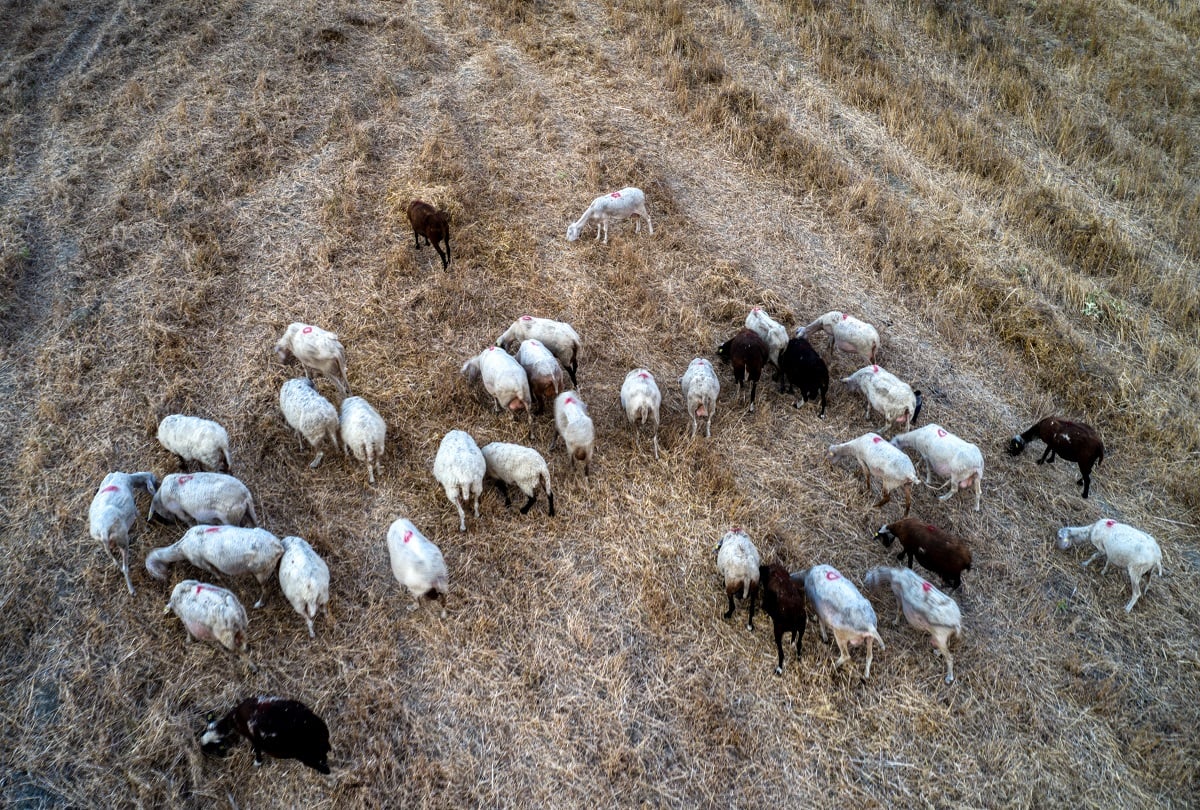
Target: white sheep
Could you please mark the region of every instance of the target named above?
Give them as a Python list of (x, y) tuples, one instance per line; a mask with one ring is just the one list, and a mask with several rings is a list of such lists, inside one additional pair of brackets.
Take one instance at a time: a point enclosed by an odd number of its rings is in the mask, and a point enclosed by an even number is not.
[(492, 442), (481, 448), (486, 464), (485, 477), (496, 481), (504, 494), (506, 507), (512, 505), (507, 485), (516, 485), (528, 499), (520, 510), (520, 514), (527, 514), (536, 501), (539, 484), (543, 487), (547, 495), (549, 516), (555, 516), (554, 500), (547, 463), (541, 454), (532, 448), (510, 443)]
[(880, 432), (897, 427), (907, 430), (914, 425), (921, 409), (920, 391), (914, 391), (909, 385), (878, 365), (869, 365), (840, 380), (852, 391), (862, 393), (867, 400), (866, 418), (870, 419), (871, 409), (876, 410), (885, 417), (886, 423), (880, 428)]
[[(1090, 525), (1078, 527), (1063, 527), (1058, 532), (1058, 547), (1065, 550), (1078, 543), (1088, 541), (1098, 550), (1081, 565), (1086, 567), (1100, 556), (1106, 557), (1101, 574), (1105, 574), (1110, 563), (1126, 568), (1132, 586), (1132, 597), (1124, 607), (1128, 614), (1144, 592), (1148, 590), (1155, 567), (1159, 576), (1163, 576), (1161, 548), (1152, 536), (1129, 525), (1110, 519), (1101, 519)], [(1142, 587), (1142, 578), (1146, 577), (1146, 587)]]
[(714, 413), (720, 390), (719, 380), (709, 360), (697, 357), (692, 361), (681, 379), (682, 395), (692, 421), (692, 437), (695, 438), (698, 428), (697, 418), (706, 419), (706, 438), (711, 437), (711, 420)]
[(129, 574), (129, 532), (137, 522), (139, 515), (135, 501), (135, 490), (144, 489), (153, 496), (157, 487), (155, 476), (150, 472), (127, 473), (113, 472), (105, 476), (92, 501), (89, 510), (89, 532), (92, 538), (102, 543), (123, 574), (131, 597), (135, 593)]
[(544, 411), (546, 402), (551, 402), (561, 391), (565, 390), (562, 365), (552, 352), (542, 343), (534, 338), (521, 341), (515, 359), (525, 371), (527, 376), (531, 395), (539, 413)]
[(493, 401), (496, 410), (507, 410), (515, 414), (521, 410), (525, 410), (532, 433), (532, 414), (529, 378), (525, 370), (515, 358), (494, 344), (466, 361), (460, 371), (472, 383), (481, 380), (486, 391)]
[(433, 473), (437, 481), (442, 484), (446, 495), (456, 508), (460, 517), (460, 531), (466, 532), (464, 504), (474, 497), (474, 518), (479, 519), (479, 500), (486, 471), (486, 463), (483, 455), (474, 439), (463, 430), (451, 430), (442, 439), (434, 461)]
[(361, 396), (346, 397), (342, 402), (339, 426), (343, 450), (346, 455), (353, 455), (357, 460), (367, 465), (369, 484), (374, 484), (376, 471), (380, 471), (381, 459), (384, 452), (386, 436), (386, 424), (378, 412)]
[(401, 518), (393, 522), (388, 530), (387, 541), (393, 574), (400, 585), (407, 588), (414, 601), (408, 608), (409, 612), (419, 608), (421, 597), (436, 598), (441, 604), (441, 617), (446, 617), (446, 598), (448, 591), (448, 572), (441, 550), (420, 532), (410, 520)]
[(659, 449), (658, 434), (660, 421), (661, 393), (654, 377), (649, 371), (643, 368), (637, 368), (628, 372), (620, 391), (620, 401), (629, 422), (633, 426), (635, 441), (637, 441), (641, 426), (653, 420), (653, 442), (655, 459), (659, 459)]
[(218, 423), (211, 420), (180, 414), (171, 414), (162, 419), (158, 427), (157, 438), (164, 448), (176, 455), (184, 468), (189, 462), (196, 461), (208, 471), (228, 472), (231, 466), (228, 432)]
[(830, 337), (830, 351), (835, 348), (845, 352), (856, 354), (869, 363), (875, 364), (880, 344), (879, 334), (873, 325), (839, 311), (830, 311), (806, 326), (796, 330), (795, 337), (809, 337), (809, 333), (823, 329)]
[(929, 632), (937, 652), (945, 659), (947, 670), (944, 683), (949, 684), (954, 681), (953, 658), (947, 646), (951, 639), (962, 635), (961, 613), (956, 601), (936, 588), (909, 568), (895, 568), (881, 567), (870, 570), (865, 577), (865, 584), (872, 589), (889, 584), (897, 600), (897, 615), (893, 625), (898, 624), (901, 611), (910, 626), (920, 631)]
[(524, 340), (536, 339), (554, 354), (568, 374), (573, 386), (577, 387), (576, 374), (581, 348), (580, 337), (569, 323), (527, 315), (522, 315), (497, 339), (496, 344), (510, 352)]
[(227, 474), (206, 472), (184, 474), (172, 474), (165, 477), (154, 494), (147, 519), (170, 523), (178, 521), (187, 525), (208, 524), (242, 525), (246, 517), (250, 517), (251, 525), (257, 526), (258, 522), (251, 493), (241, 481)]
[(819, 618), (822, 640), (827, 641), (827, 629), (832, 630), (840, 652), (834, 667), (839, 667), (850, 659), (848, 645), (856, 645), (866, 640), (867, 650), (864, 680), (869, 678), (873, 655), (873, 642), (878, 642), (882, 652), (885, 646), (877, 631), (877, 619), (873, 607), (854, 585), (832, 566), (823, 564), (811, 567), (804, 578), (805, 591)]
[(306, 622), (310, 638), (315, 638), (313, 622), (319, 610), (327, 605), (329, 598), (330, 572), (327, 565), (304, 539), (294, 536), (287, 536), (281, 539), (284, 551), (279, 563), (278, 576), (281, 589), (293, 608)]
[(881, 498), (874, 506), (878, 508), (889, 502), (892, 490), (903, 487), (905, 494), (905, 518), (910, 510), (912, 485), (920, 482), (912, 462), (903, 452), (874, 433), (867, 433), (847, 442), (829, 446), (826, 457), (831, 464), (836, 460), (849, 456), (856, 459), (866, 478), (866, 485), (870, 488), (872, 475), (880, 481), (882, 493)]
[(594, 453), (595, 437), (594, 423), (588, 414), (587, 406), (575, 391), (567, 391), (560, 394), (555, 401), (555, 420), (557, 432), (551, 446), (552, 451), (557, 445), (559, 438), (563, 440), (571, 460), (572, 469), (577, 461), (583, 463), (585, 477), (590, 478), (590, 462)]
[(235, 595), (228, 590), (217, 586), (189, 579), (182, 581), (175, 586), (164, 611), (164, 615), (173, 611), (184, 624), (189, 639), (218, 644), (249, 663), (246, 655), (248, 648), (246, 634), (248, 626), (247, 614)]
[(306, 439), (317, 452), (309, 467), (318, 468), (325, 454), (324, 446), (326, 440), (331, 441), (335, 449), (340, 448), (338, 434), (339, 426), (337, 409), (317, 391), (313, 382), (307, 378), (296, 378), (286, 382), (281, 386), (279, 400), (281, 409), (289, 426), (294, 430), (300, 439), (301, 451)]
[(146, 555), (145, 565), (150, 574), (161, 582), (167, 580), (167, 566), (172, 563), (186, 561), (208, 573), (230, 576), (253, 574), (260, 586), (260, 595), (253, 607), (262, 607), (266, 598), (266, 584), (274, 573), (278, 562), (284, 551), (283, 545), (275, 535), (263, 529), (201, 524), (191, 528), (174, 544), (152, 550)]
[(275, 344), (274, 351), (281, 362), (288, 363), (298, 359), (310, 379), (316, 371), (332, 380), (341, 392), (348, 395), (350, 390), (346, 372), (346, 360), (345, 351), (336, 334), (316, 326), (302, 323), (293, 323), (288, 326), (280, 340)]
[(918, 452), (926, 464), (925, 484), (931, 485), (931, 473), (948, 480), (940, 488), (949, 487), (949, 491), (938, 498), (945, 502), (958, 491), (973, 486), (975, 494), (975, 511), (980, 511), (981, 483), (984, 467), (983, 455), (979, 447), (960, 438), (936, 424), (929, 425), (900, 434), (891, 440), (892, 445), (902, 450), (911, 448)]
[(759, 590), (761, 562), (759, 552), (747, 534), (739, 528), (735, 528), (724, 535), (716, 547), (716, 562), (718, 570), (723, 577), (728, 603), (728, 609), (724, 615), (725, 620), (731, 618), (735, 608), (734, 598), (740, 593), (739, 598), (743, 600), (749, 599), (748, 629), (753, 631), (753, 618), (755, 610), (755, 601)]
[(778, 368), (780, 353), (787, 347), (789, 339), (786, 329), (779, 323), (770, 317), (763, 308), (755, 306), (749, 313), (745, 322), (745, 327), (752, 330), (760, 336), (768, 346), (770, 362)]
[[(585, 228), (590, 224), (595, 224), (597, 229), (596, 239), (599, 240), (603, 231), (603, 243), (607, 245), (609, 224), (622, 222), (638, 215), (646, 220), (649, 234), (653, 236), (653, 226), (646, 208), (644, 191), (635, 187), (627, 187), (595, 198), (577, 221), (568, 226), (567, 239), (572, 242), (578, 239)], [(640, 220), (635, 220), (635, 233), (640, 232)]]

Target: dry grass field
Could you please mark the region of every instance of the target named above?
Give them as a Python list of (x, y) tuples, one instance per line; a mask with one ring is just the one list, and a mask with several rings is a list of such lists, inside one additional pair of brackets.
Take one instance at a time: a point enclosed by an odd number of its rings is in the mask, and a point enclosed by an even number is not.
[[(1200, 802), (1200, 472), (1200, 9), (1190, 0), (253, 0), (9, 0), (0, 12), (0, 803), (13, 807), (797, 807), (840, 800), (858, 807), (1186, 807)], [(756, 414), (736, 403), (728, 365), (710, 440), (692, 440), (677, 381), (693, 356), (710, 356), (758, 304), (790, 328), (840, 308), (880, 326), (883, 365), (926, 393), (923, 416), (982, 446), (987, 461), (982, 512), (963, 494), (943, 504), (922, 488), (912, 513), (970, 538), (976, 562), (959, 597), (966, 627), (949, 687), (924, 635), (892, 623), (891, 593), (872, 594), (886, 645), (863, 683), (861, 649), (842, 670), (811, 624), (801, 657), (776, 678), (769, 618), (727, 620), (712, 548), (730, 526), (745, 526), (765, 558), (799, 569), (827, 561), (855, 581), (892, 558), (871, 536), (902, 513), (896, 502), (878, 510), (855, 470), (824, 464), (824, 448), (879, 426), (835, 380), (825, 421), (763, 384)], [(307, 538), (333, 570), (330, 616), (318, 618), (315, 642), (279, 592), (250, 618), (252, 672), (161, 613), (172, 585), (148, 577), (144, 553), (178, 539), (180, 527), (139, 525), (133, 538), (135, 597), (87, 529), (87, 507), (106, 472), (176, 469), (154, 434), (160, 417), (180, 411), (217, 419), (230, 430), (235, 473), (253, 490), (265, 528)], [(572, 322), (586, 345), (578, 379), (599, 432), (590, 485), (551, 444), (552, 418), (536, 416), (531, 442), (549, 458), (560, 513), (519, 515), (489, 489), (464, 535), (430, 468), (442, 434), (461, 427), (480, 441), (528, 441), (525, 422), (492, 412), (457, 370), (525, 312)], [(312, 471), (278, 411), (278, 387), (293, 374), (269, 350), (290, 321), (321, 323), (346, 344), (351, 385), (386, 417), (390, 444), (379, 484), (338, 453)], [(330, 724), (332, 776), (276, 760), (256, 770), (245, 743), (225, 760), (204, 758), (196, 742), (206, 714), (260, 692), (303, 699)], [(1056, 529), (1105, 516), (1138, 525), (1160, 540), (1167, 572), (1127, 616), (1128, 579), (1052, 546)], [(411, 614), (387, 564), (386, 529), (407, 515), (442, 549), (452, 574), (448, 618), (427, 607)], [(1004, 454), (1010, 435), (1055, 412), (1097, 425), (1108, 449), (1084, 501), (1072, 465)], [(566, 228), (597, 194), (627, 185), (645, 189), (655, 235), (615, 227), (608, 245), (564, 239)], [(662, 459), (635, 447), (616, 398), (627, 369), (649, 367), (664, 391)], [(417, 195), (452, 211), (453, 265), (414, 247), (402, 207)], [(239, 579), (229, 586), (251, 602), (257, 586)], [(835, 356), (837, 378), (856, 365)], [(179, 563), (172, 581), (198, 574)]]

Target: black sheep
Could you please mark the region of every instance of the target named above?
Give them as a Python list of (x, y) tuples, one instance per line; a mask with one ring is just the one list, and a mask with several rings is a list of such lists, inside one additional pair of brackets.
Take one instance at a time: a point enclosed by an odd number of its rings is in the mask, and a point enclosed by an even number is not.
[(328, 729), (324, 721), (301, 702), (279, 697), (257, 697), (243, 700), (220, 720), (210, 717), (207, 727), (200, 739), (202, 750), (209, 755), (225, 756), (235, 743), (239, 734), (250, 740), (255, 754), (255, 765), (261, 765), (263, 753), (278, 759), (295, 759), (324, 774), (331, 773), (326, 758), (330, 749)]
[(1008, 454), (1015, 456), (1021, 453), (1029, 441), (1036, 438), (1044, 442), (1047, 448), (1036, 464), (1052, 463), (1057, 455), (1068, 461), (1077, 462), (1081, 475), (1076, 484), (1083, 484), (1082, 497), (1087, 499), (1090, 489), (1090, 475), (1094, 466), (1100, 464), (1104, 457), (1104, 446), (1098, 431), (1086, 424), (1073, 422), (1057, 417), (1048, 417), (1041, 420), (1023, 433), (1015, 436), (1009, 441)]
[(761, 566), (759, 571), (762, 610), (772, 617), (774, 634), (778, 657), (775, 673), (781, 676), (783, 671), (783, 653), (782, 638), (785, 632), (791, 632), (796, 645), (797, 659), (801, 653), (801, 644), (807, 621), (806, 595), (803, 585), (792, 578), (782, 565), (775, 563), (768, 566)]
[[(829, 374), (827, 364), (804, 337), (796, 337), (791, 339), (780, 355), (777, 378), (780, 383), (780, 393), (785, 392), (785, 385), (789, 392), (793, 392), (798, 386), (804, 403), (820, 398), (819, 418), (825, 418), (827, 393), (829, 386)], [(798, 408), (801, 404), (794, 397), (793, 406)]]

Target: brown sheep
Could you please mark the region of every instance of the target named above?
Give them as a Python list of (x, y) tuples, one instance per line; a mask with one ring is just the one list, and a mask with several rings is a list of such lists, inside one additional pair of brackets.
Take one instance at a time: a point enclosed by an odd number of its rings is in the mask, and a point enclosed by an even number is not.
[(880, 540), (886, 548), (899, 538), (902, 549), (895, 559), (902, 560), (907, 557), (908, 567), (912, 569), (914, 558), (926, 569), (939, 575), (946, 586), (953, 590), (961, 587), (961, 573), (972, 568), (972, 554), (965, 541), (915, 518), (905, 518), (882, 527), (875, 535), (875, 539)]
[[(442, 260), (443, 270), (447, 270), (450, 259), (449, 229), (450, 217), (448, 213), (437, 209), (428, 203), (420, 200), (412, 200), (406, 210), (407, 217), (413, 229), (417, 249), (422, 247), (420, 237), (425, 237), (426, 243), (433, 246)], [(445, 246), (444, 254), (439, 244), (444, 242)]]

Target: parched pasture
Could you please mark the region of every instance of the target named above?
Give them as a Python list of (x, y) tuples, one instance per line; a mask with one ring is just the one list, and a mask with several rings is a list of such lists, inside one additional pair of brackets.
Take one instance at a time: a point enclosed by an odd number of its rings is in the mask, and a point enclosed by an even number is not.
[[(571, 0), (31, 1), (0, 5), (0, 607), (0, 798), (11, 807), (746, 806), (844, 801), (871, 807), (1182, 807), (1196, 804), (1200, 692), (1199, 587), (1200, 335), (1197, 8), (1154, 0), (904, 0), (900, 2)], [(769, 621), (728, 620), (713, 548), (729, 527), (744, 526), (765, 558), (794, 570), (829, 562), (855, 582), (893, 556), (870, 538), (903, 510), (898, 498), (880, 510), (855, 470), (823, 463), (825, 448), (881, 426), (837, 381), (858, 366), (835, 355), (827, 418), (760, 383), (756, 413), (733, 401), (732, 372), (714, 354), (757, 304), (790, 329), (839, 308), (880, 328), (880, 364), (925, 393), (921, 423), (936, 422), (984, 449), (983, 510), (965, 492), (943, 504), (919, 487), (912, 513), (972, 541), (952, 686), (924, 634), (894, 626), (891, 593), (871, 594), (885, 643), (864, 683), (861, 648), (841, 670), (813, 626), (778, 678)], [(140, 524), (132, 541), (135, 596), (87, 529), (87, 506), (108, 471), (174, 472), (175, 459), (154, 440), (159, 419), (176, 411), (219, 420), (230, 432), (234, 473), (251, 488), (265, 529), (305, 537), (330, 565), (333, 593), (314, 640), (278, 590), (249, 619), (253, 673), (219, 648), (193, 643), (164, 607), (173, 582), (200, 573), (178, 563), (160, 584), (141, 565), (147, 550), (177, 541), (183, 528)], [(441, 436), (455, 427), (486, 441), (528, 442), (526, 422), (494, 411), (457, 371), (523, 313), (570, 321), (584, 340), (578, 385), (599, 435), (590, 483), (551, 445), (552, 417), (536, 416), (531, 443), (549, 459), (558, 516), (508, 509), (490, 488), (465, 534), (430, 469)], [(277, 363), (271, 346), (291, 321), (319, 324), (341, 336), (351, 384), (388, 422), (388, 451), (374, 487), (360, 463), (333, 453), (314, 471), (278, 411), (279, 386), (300, 370)], [(206, 715), (258, 693), (303, 699), (331, 727), (331, 776), (275, 760), (256, 770), (245, 743), (224, 760), (203, 757), (196, 742)], [(1056, 530), (1104, 516), (1146, 529), (1163, 547), (1166, 572), (1127, 616), (1125, 575), (1052, 548)], [(430, 605), (412, 613), (387, 564), (386, 529), (407, 516), (444, 552), (452, 580), (446, 619)], [(1088, 421), (1103, 433), (1107, 452), (1083, 501), (1074, 465), (1003, 453), (1009, 437), (1050, 413)], [(630, 185), (644, 189), (655, 234), (614, 225), (607, 246), (565, 233), (595, 195)], [(635, 442), (617, 400), (627, 370), (652, 370), (664, 392), (661, 459)], [(677, 380), (696, 356), (713, 358), (723, 387), (709, 439), (692, 439)], [(403, 210), (417, 196), (451, 212), (452, 264), (414, 245)], [(258, 586), (227, 582), (248, 605)]]

